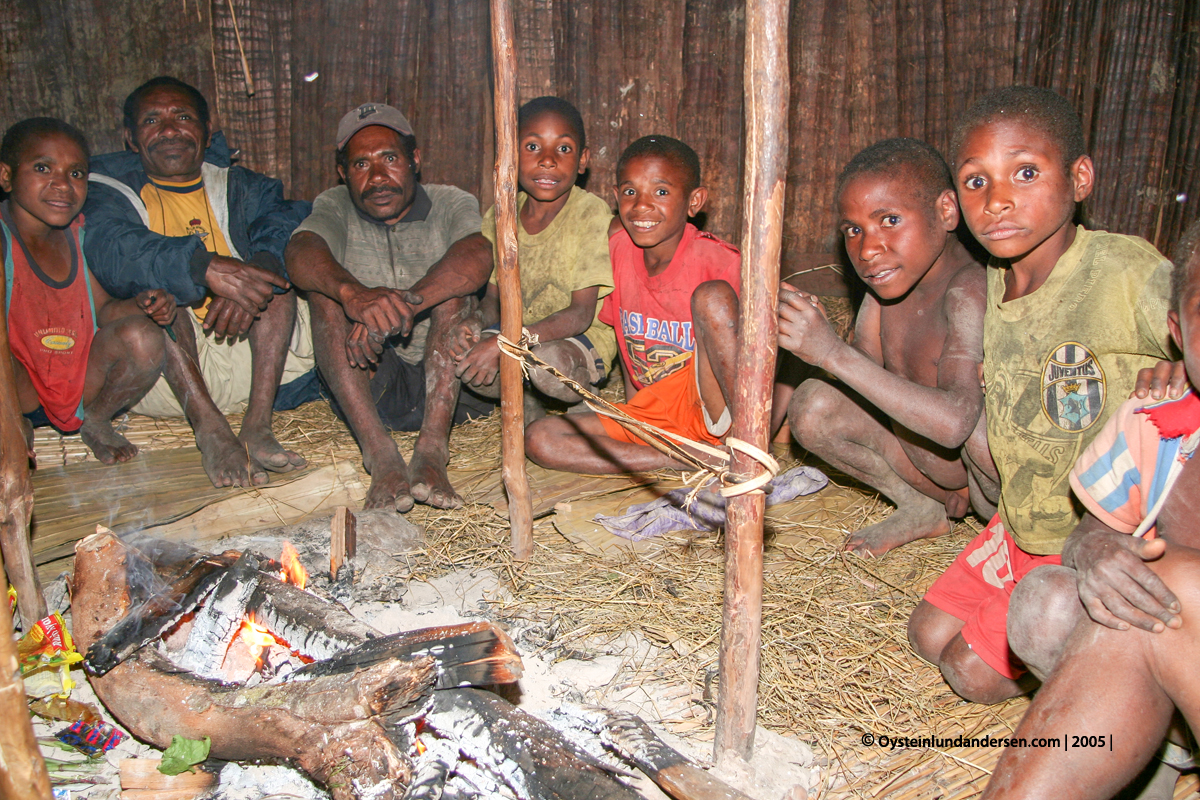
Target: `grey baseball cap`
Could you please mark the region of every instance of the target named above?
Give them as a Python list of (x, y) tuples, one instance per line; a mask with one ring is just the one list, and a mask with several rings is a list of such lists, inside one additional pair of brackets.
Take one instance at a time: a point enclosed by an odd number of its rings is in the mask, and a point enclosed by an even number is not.
[(387, 127), (404, 135), (413, 135), (412, 126), (404, 115), (394, 107), (381, 103), (364, 103), (346, 114), (340, 121), (337, 131), (337, 149), (341, 150), (352, 137), (363, 128), (374, 125)]

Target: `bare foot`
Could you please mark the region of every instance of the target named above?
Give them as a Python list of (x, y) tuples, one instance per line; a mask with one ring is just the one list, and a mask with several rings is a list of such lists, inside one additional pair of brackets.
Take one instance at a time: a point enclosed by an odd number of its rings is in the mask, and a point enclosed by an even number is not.
[(266, 483), (268, 479), (266, 471), (261, 468), (252, 466), (245, 447), (233, 433), (222, 417), (219, 423), (208, 429), (197, 428), (195, 432), (197, 445), (202, 454), (202, 463), (205, 471), (215, 487), (239, 486), (244, 487)]
[(392, 445), (392, 453), (373, 457), (364, 452), (364, 468), (372, 477), (372, 482), (365, 499), (364, 507), (368, 509), (377, 508), (394, 508), (397, 512), (404, 513), (412, 509), (415, 500), (410, 489), (408, 474), (405, 463)]
[(266, 470), (279, 473), (286, 473), (306, 466), (306, 461), (300, 454), (284, 449), (269, 429), (256, 427), (250, 428), (244, 425), (238, 437), (252, 460)]
[(899, 546), (918, 539), (933, 538), (949, 533), (952, 526), (945, 513), (944, 505), (930, 498), (924, 498), (925, 502), (919, 505), (910, 505), (898, 509), (885, 520), (860, 530), (849, 536), (842, 548), (866, 556), (879, 556)]
[(449, 509), (458, 508), (463, 505), (463, 499), (459, 496), (450, 483), (446, 469), (448, 456), (445, 450), (431, 454), (427, 454), (421, 451), (415, 451), (411, 462), (412, 486), (412, 495), (418, 501), (438, 508)]
[(98, 460), (109, 465), (130, 460), (138, 453), (138, 448), (124, 437), (113, 429), (110, 421), (102, 421), (89, 418), (84, 420), (83, 424), (80, 429), (80, 434), (83, 441), (92, 451)]

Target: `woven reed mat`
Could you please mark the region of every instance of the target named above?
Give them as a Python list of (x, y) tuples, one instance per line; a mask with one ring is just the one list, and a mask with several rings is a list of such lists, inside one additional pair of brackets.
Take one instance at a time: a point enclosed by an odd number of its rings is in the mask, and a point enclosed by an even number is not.
[(127, 463), (108, 466), (90, 460), (65, 466), (39, 466), (33, 477), (35, 504), (32, 525), (32, 545), (34, 560), (42, 577), (52, 577), (70, 566), (75, 542), (93, 532), (99, 523), (120, 532), (168, 524), (188, 517), (215, 503), (220, 507), (212, 512), (164, 531), (186, 541), (193, 533), (209, 535), (232, 530), (251, 530), (296, 521), (318, 509), (361, 503), (365, 491), (352, 466), (313, 468), (273, 476), (270, 485), (248, 488), (214, 488), (202, 469), (199, 451), (189, 448), (143, 452)]

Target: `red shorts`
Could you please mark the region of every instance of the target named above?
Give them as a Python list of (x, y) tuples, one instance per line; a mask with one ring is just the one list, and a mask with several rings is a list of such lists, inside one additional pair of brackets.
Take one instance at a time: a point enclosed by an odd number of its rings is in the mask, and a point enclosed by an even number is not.
[(979, 535), (972, 540), (927, 592), (924, 599), (932, 605), (965, 622), (961, 632), (965, 641), (982, 660), (1006, 678), (1016, 679), (1026, 671), (1023, 662), (1009, 649), (1006, 627), (1010, 597), (1017, 583), (1036, 567), (1047, 564), (1061, 565), (1061, 555), (1036, 556), (1021, 550), (1010, 536), (997, 513)]
[[(729, 408), (715, 424), (709, 422), (697, 387), (693, 357), (686, 362), (682, 368), (640, 390), (630, 402), (615, 405), (631, 417), (692, 440), (717, 446), (729, 427)], [(598, 415), (608, 437), (616, 440), (641, 445), (647, 444), (609, 417)]]

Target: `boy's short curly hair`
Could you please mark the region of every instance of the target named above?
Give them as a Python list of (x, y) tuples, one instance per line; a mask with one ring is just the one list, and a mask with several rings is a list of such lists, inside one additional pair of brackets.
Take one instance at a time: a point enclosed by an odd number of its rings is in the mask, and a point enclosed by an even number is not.
[(1200, 262), (1200, 218), (1197, 218), (1185, 231), (1172, 253), (1174, 268), (1172, 275), (1171, 298), (1171, 308), (1178, 311), (1183, 298), (1183, 292), (1192, 272)]
[(35, 138), (55, 134), (62, 134), (73, 140), (81, 149), (86, 159), (90, 159), (90, 149), (85, 135), (77, 128), (62, 120), (51, 117), (34, 117), (17, 122), (9, 128), (0, 142), (0, 162), (15, 170), (22, 152), (29, 141)]
[(1018, 119), (1030, 124), (1051, 140), (1062, 153), (1065, 167), (1069, 169), (1079, 157), (1087, 154), (1082, 125), (1079, 115), (1068, 100), (1053, 90), (1034, 86), (1016, 85), (993, 90), (975, 102), (959, 121), (952, 136), (950, 152), (955, 163), (959, 160), (959, 152), (967, 135), (980, 126), (1001, 119)]
[(137, 130), (137, 122), (136, 117), (139, 104), (144, 96), (154, 89), (161, 87), (168, 87), (182, 92), (191, 100), (201, 123), (207, 131), (210, 127), (210, 116), (208, 104), (202, 93), (192, 85), (171, 76), (158, 76), (147, 81), (132, 91), (127, 97), (123, 105), (123, 126), (132, 133)]
[(578, 109), (570, 102), (555, 96), (542, 96), (529, 101), (521, 106), (518, 111), (517, 123), (518, 131), (531, 120), (543, 113), (553, 113), (559, 116), (572, 130), (580, 151), (586, 146), (586, 136), (582, 116)]
[(911, 188), (920, 200), (931, 204), (944, 192), (954, 188), (950, 170), (944, 159), (936, 149), (927, 143), (916, 139), (902, 137), (882, 140), (871, 145), (857, 153), (845, 166), (836, 179), (834, 197), (836, 202), (840, 199), (843, 189), (855, 177), (866, 174), (897, 177), (902, 174), (913, 180), (914, 184)]
[(622, 153), (617, 163), (616, 172), (618, 178), (628, 162), (635, 158), (646, 156), (660, 157), (674, 164), (684, 172), (687, 180), (686, 191), (690, 192), (701, 186), (701, 171), (699, 157), (692, 148), (680, 140), (660, 134), (656, 134), (640, 138), (629, 145)]

